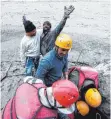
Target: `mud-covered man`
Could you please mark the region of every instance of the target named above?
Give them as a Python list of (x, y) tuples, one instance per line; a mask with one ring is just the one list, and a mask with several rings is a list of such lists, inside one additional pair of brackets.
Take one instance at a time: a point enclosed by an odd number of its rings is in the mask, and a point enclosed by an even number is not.
[(70, 5), (67, 9), (66, 5), (64, 8), (64, 13), (63, 17), (61, 21), (54, 30), (51, 30), (51, 23), (49, 21), (45, 21), (43, 24), (43, 29), (39, 31), (37, 31), (41, 33), (40, 44), (40, 51), (43, 57), (47, 52), (48, 52), (53, 49), (54, 45), (55, 45), (55, 41), (57, 37), (60, 33), (64, 27), (66, 23), (66, 22), (70, 15), (73, 11), (75, 9), (74, 6)]

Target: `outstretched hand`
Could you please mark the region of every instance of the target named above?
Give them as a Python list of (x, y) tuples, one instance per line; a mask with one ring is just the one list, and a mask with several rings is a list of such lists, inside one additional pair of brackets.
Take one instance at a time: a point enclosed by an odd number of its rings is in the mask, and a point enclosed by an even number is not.
[(67, 8), (65, 5), (64, 10), (64, 16), (65, 18), (69, 18), (69, 16), (74, 10), (75, 9), (73, 5), (71, 5)]

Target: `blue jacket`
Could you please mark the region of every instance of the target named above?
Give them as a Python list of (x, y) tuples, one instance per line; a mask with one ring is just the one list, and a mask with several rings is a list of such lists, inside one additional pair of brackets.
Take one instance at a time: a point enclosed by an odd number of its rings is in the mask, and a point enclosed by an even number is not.
[(55, 48), (54, 49), (50, 51), (50, 52), (46, 54), (40, 62), (36, 73), (36, 77), (43, 80), (43, 81), (47, 86), (51, 86), (52, 84), (53, 83), (62, 77), (62, 73), (67, 71), (67, 65), (68, 61), (67, 59), (68, 55), (65, 56), (61, 58), (58, 56), (56, 51)]

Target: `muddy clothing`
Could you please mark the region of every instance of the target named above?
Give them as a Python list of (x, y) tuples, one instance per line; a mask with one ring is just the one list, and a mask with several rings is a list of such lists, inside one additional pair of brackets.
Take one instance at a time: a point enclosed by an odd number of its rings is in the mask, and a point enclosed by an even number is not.
[(55, 29), (51, 31), (46, 34), (42, 33), (41, 35), (40, 42), (40, 51), (43, 56), (48, 52), (53, 49), (54, 45), (55, 45), (55, 41), (58, 35), (59, 35), (63, 28), (66, 22), (67, 18), (63, 18), (62, 20)]
[(36, 77), (43, 80), (43, 81), (46, 85), (47, 86), (51, 86), (52, 84), (53, 83), (62, 77), (62, 73), (63, 73), (67, 71), (67, 64), (68, 60), (67, 59), (67, 55), (61, 58), (59, 57), (55, 49), (55, 48), (52, 50), (44, 56), (40, 62), (36, 73)]

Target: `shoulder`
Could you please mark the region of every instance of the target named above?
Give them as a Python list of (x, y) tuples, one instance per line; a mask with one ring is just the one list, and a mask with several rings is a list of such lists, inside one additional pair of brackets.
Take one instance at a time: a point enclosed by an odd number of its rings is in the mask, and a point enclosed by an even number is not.
[(55, 60), (55, 55), (54, 50), (49, 51), (42, 59), (41, 62), (46, 62), (51, 65), (52, 65), (54, 58)]
[(52, 61), (55, 57), (55, 52), (53, 48), (52, 50), (47, 53), (43, 58), (44, 59), (48, 59), (46, 60)]
[(40, 36), (42, 34), (43, 30), (44, 29), (37, 29), (37, 32)]
[(27, 36), (25, 34), (21, 41), (21, 43), (25, 43), (27, 40)]

